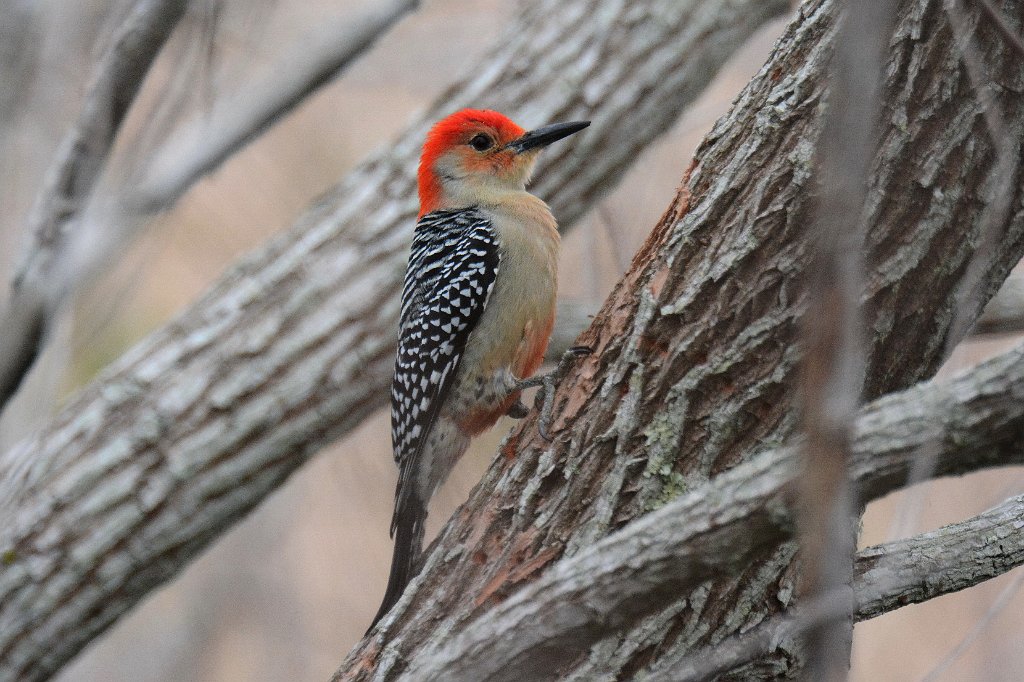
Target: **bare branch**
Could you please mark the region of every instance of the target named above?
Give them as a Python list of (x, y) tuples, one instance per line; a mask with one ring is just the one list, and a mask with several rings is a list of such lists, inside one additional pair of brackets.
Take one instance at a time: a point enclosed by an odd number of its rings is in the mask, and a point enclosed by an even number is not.
[(376, 6), (355, 21), (349, 17), (314, 32), (274, 67), (263, 81), (247, 85), (229, 99), (217, 101), (212, 111), (181, 129), (162, 145), (147, 168), (137, 193), (124, 203), (150, 213), (166, 209), (202, 176), (212, 171), (227, 158), (264, 131), (362, 54), (384, 33), (419, 4), (419, 0), (393, 0)]
[[(1024, 495), (1010, 500), (974, 518), (908, 539), (867, 548), (857, 554), (853, 588), (856, 604), (855, 617), (857, 621), (867, 620), (903, 607), (974, 586), (1024, 564)], [(651, 675), (649, 681), (697, 682), (734, 669), (765, 654), (809, 629), (848, 613), (849, 599), (842, 593), (804, 603), (742, 634), (734, 636), (685, 658), (663, 675)], [(1000, 593), (986, 617), (930, 675), (931, 680), (972, 642), (993, 613), (1006, 606), (1024, 580), (1024, 572)]]
[(5, 351), (0, 357), (0, 410), (17, 389), (41, 348), (48, 327), (67, 286), (69, 275), (61, 265), (69, 224), (78, 218), (102, 171), (121, 124), (154, 60), (186, 9), (187, 0), (140, 0), (130, 11), (97, 65), (78, 119), (61, 144), (30, 215), (27, 227), (31, 240), (17, 268), (8, 305), (0, 316)]
[[(765, 547), (777, 544), (793, 535), (792, 492), (800, 474), (796, 447), (765, 452), (720, 475), (574, 555), (554, 564), (540, 577), (470, 623), (455, 636), (438, 641), (412, 658), (402, 679), (488, 680), (554, 679), (560, 663), (571, 659), (600, 639), (664, 608), (666, 600), (713, 577), (742, 570)], [(891, 468), (909, 469), (920, 443), (932, 437), (942, 444), (939, 471), (944, 475), (961, 474), (987, 466), (1024, 462), (1017, 437), (1024, 432), (1024, 406), (1017, 396), (1024, 392), (1024, 349), (1023, 345), (947, 382), (932, 381), (865, 406), (857, 420), (853, 449), (855, 483), (867, 499), (886, 493), (899, 478), (892, 475)], [(909, 603), (977, 584), (1024, 562), (1023, 496), (967, 522), (911, 539), (866, 550), (857, 557), (857, 619), (869, 618)], [(837, 590), (819, 596), (840, 607)], [(742, 649), (752, 657), (765, 650)]]
[(857, 583), (857, 620), (867, 620), (907, 605), (919, 603), (970, 587), (1000, 575), (1024, 563), (1024, 496), (1017, 496), (974, 518), (913, 537), (867, 548), (858, 553), (855, 570)]
[[(820, 192), (809, 237), (811, 252), (807, 278), (808, 309), (802, 323), (802, 425), (805, 438), (803, 473), (801, 477), (801, 522), (802, 589), (805, 596), (812, 599), (849, 590), (855, 541), (854, 504), (847, 481), (850, 446), (850, 430), (862, 390), (865, 348), (859, 300), (863, 290), (864, 213), (870, 168), (877, 146), (877, 124), (881, 108), (880, 85), (896, 18), (896, 2), (879, 0), (857, 10), (844, 13), (837, 36), (827, 113), (816, 153)], [(808, 632), (809, 680), (845, 680), (852, 642), (852, 620), (832, 619)]]

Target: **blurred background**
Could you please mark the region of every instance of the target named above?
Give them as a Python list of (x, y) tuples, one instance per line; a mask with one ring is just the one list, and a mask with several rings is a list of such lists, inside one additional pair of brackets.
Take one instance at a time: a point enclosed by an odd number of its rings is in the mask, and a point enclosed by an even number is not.
[[(155, 221), (77, 301), (73, 313), (18, 400), (0, 421), (0, 446), (6, 447), (39, 424), (96, 372), (197, 297), (233, 261), (291, 223), (307, 205), (376, 147), (388, 145), (405, 123), (455, 79), (493, 41), (516, 6), (495, 0), (427, 0), (340, 76), (192, 190), (172, 210)], [(61, 681), (326, 680), (362, 634), (383, 593), (391, 551), (388, 530), (396, 471), (391, 458), (387, 415), (381, 412), (344, 440), (320, 454), (236, 528), (221, 538), (179, 577), (149, 598), (62, 671)], [(0, 30), (0, 50), (33, 49), (33, 68), (18, 78), (15, 101), (3, 103), (0, 131), (0, 280), (7, 283), (24, 240), (25, 218), (62, 135), (77, 114), (88, 77), (111, 21), (123, 12), (124, 0), (41, 0), (34, 4), (34, 32), (18, 36)], [(561, 298), (594, 308), (603, 300), (674, 194), (697, 143), (765, 59), (785, 22), (775, 22), (756, 34), (680, 121), (649, 149), (620, 185), (565, 239), (560, 292)], [(937, 680), (1017, 680), (1024, 665), (1024, 603), (1016, 592), (1023, 573), (1019, 570), (975, 588), (857, 625), (853, 659), (853, 680), (921, 679), (955, 651), (956, 657)], [(235, 0), (222, 3), (211, 54), (196, 54), (192, 108), (198, 112), (221, 87), (241, 88), (316, 26), (367, 10), (372, 0)], [(1024, 475), (1014, 469), (926, 485), (871, 505), (863, 522), (863, 546), (934, 528), (981, 512), (1024, 488)], [(432, 506), (430, 533), (436, 531), (480, 475), (509, 424), (503, 423), (477, 442)], [(968, 365), (1001, 350), (1013, 339), (975, 341), (958, 350), (944, 372)], [(130, 130), (160, 102), (163, 59), (128, 125)], [(550, 121), (518, 121), (530, 128)]]

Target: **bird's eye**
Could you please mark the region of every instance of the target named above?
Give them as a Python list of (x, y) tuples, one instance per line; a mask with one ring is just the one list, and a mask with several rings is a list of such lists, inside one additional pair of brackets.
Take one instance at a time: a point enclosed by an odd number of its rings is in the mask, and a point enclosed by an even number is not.
[(476, 135), (470, 140), (469, 145), (477, 151), (484, 151), (490, 148), (493, 144), (492, 139), (487, 135), (481, 133)]

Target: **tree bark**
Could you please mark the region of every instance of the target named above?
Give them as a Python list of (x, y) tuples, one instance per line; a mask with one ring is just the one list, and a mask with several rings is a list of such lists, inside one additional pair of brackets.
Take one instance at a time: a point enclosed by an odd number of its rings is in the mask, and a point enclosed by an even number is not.
[[(951, 524), (916, 537), (868, 548), (858, 553), (852, 587), (856, 603), (854, 618), (859, 621), (873, 618), (898, 608), (970, 587), (1024, 563), (1024, 521), (1024, 497), (1018, 496), (965, 522)], [(736, 636), (671, 663), (661, 662), (663, 673), (645, 677), (650, 682), (702, 682), (754, 659), (829, 619), (847, 611), (848, 599), (842, 594), (838, 600), (834, 594), (800, 606)]]
[(71, 402), (45, 431), (19, 444), (0, 461), (0, 516), (11, 520), (0, 529), (0, 679), (44, 679), (152, 589), (182, 569), (210, 541), (256, 505), (320, 447), (349, 430), (386, 400), (397, 327), (398, 296), (415, 209), (414, 164), (428, 123), (467, 104), (502, 109), (525, 124), (594, 117), (585, 141), (542, 159), (534, 189), (549, 202), (564, 226), (572, 223), (626, 171), (641, 149), (671, 124), (741, 42), (767, 19), (788, 10), (783, 0), (659, 0), (649, 3), (537, 0), (529, 4), (470, 78), (450, 91), (410, 126), (393, 147), (361, 165), (285, 234), (238, 265), (183, 315), (139, 344)]
[[(533, 580), (562, 557), (570, 557), (638, 517), (792, 435), (796, 328), (804, 305), (799, 283), (807, 262), (808, 172), (818, 132), (837, 2), (817, 0), (806, 3), (767, 64), (701, 146), (679, 194), (581, 342), (596, 349), (558, 395), (554, 443), (542, 442), (532, 419), (510, 435), (493, 466), (429, 551), (422, 573), (388, 617), (346, 659), (335, 679), (388, 680), (417, 672), (408, 665), (417, 652), (433, 648)], [(884, 80), (882, 136), (873, 164), (866, 216), (866, 286), (867, 362), (862, 393), (868, 399), (909, 385), (934, 372), (943, 357), (956, 306), (959, 277), (967, 268), (978, 240), (982, 208), (991, 200), (994, 151), (977, 100), (959, 59), (941, 2), (904, 1)], [(659, 613), (602, 641), (554, 671), (564, 680), (625, 679), (644, 673), (663, 673), (662, 664), (767, 620), (793, 600), (793, 544), (786, 541), (757, 554), (739, 575), (718, 578), (666, 601)], [(1005, 89), (997, 103), (1018, 149), (1024, 132), (1024, 106), (1014, 94), (1024, 89), (1019, 59), (1000, 48), (990, 26), (975, 28), (991, 78)], [(1024, 212), (1018, 177), (1010, 211), (984, 269), (983, 290), (989, 297), (1024, 252)], [(791, 677), (802, 669), (798, 652), (786, 647), (732, 674), (737, 679)], [(976, 318), (984, 297), (964, 313)]]
[[(457, 635), (415, 653), (402, 679), (489, 680), (539, 679), (598, 640), (658, 611), (667, 600), (716, 576), (738, 574), (765, 549), (792, 538), (796, 522), (793, 494), (802, 477), (799, 446), (766, 451), (680, 496), (545, 571), (542, 576), (472, 622)], [(961, 475), (993, 466), (1024, 463), (1024, 404), (1016, 397), (1024, 393), (1024, 349), (1023, 345), (951, 380), (931, 380), (862, 408), (851, 434), (851, 483), (864, 502), (876, 499), (902, 486), (921, 448), (934, 446), (937, 475)], [(1024, 522), (1019, 515), (1020, 497), (974, 519), (913, 538), (866, 549), (857, 555), (856, 618), (861, 620), (986, 580), (1024, 563), (1024, 536), (1010, 537)]]

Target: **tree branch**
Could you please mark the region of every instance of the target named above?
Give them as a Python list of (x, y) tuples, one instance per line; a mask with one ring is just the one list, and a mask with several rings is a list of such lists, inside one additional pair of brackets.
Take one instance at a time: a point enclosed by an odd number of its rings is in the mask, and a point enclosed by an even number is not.
[(857, 620), (867, 620), (908, 605), (922, 602), (971, 587), (1024, 564), (1024, 496), (1017, 496), (984, 513), (962, 522), (948, 525), (937, 530), (906, 539), (867, 548), (858, 553), (856, 563), (856, 582)]
[[(908, 539), (867, 548), (857, 554), (853, 588), (856, 604), (854, 615), (857, 621), (863, 621), (903, 607), (974, 586), (1024, 564), (1024, 521), (1024, 495), (1010, 499), (991, 510), (968, 520)], [(812, 600), (753, 628), (663, 667), (665, 674), (648, 677), (649, 682), (700, 682), (732, 670), (776, 649), (780, 644), (843, 614), (850, 600), (844, 595), (832, 595), (831, 598)]]
[(79, 216), (103, 169), (121, 124), (154, 60), (187, 8), (187, 0), (139, 0), (129, 12), (97, 66), (77, 121), (62, 141), (29, 217), (27, 228), (31, 240), (16, 270), (9, 302), (0, 315), (5, 352), (0, 355), (0, 410), (15, 392), (37, 356), (67, 284), (63, 249), (67, 244), (68, 226)]
[[(552, 565), (543, 575), (470, 623), (452, 637), (439, 639), (413, 657), (401, 679), (487, 680), (555, 679), (560, 663), (574, 658), (601, 639), (661, 610), (671, 596), (694, 589), (714, 576), (738, 573), (767, 548), (793, 537), (795, 521), (793, 491), (801, 476), (797, 446), (761, 453), (574, 555)], [(1023, 345), (951, 380), (929, 382), (866, 406), (857, 420), (852, 445), (856, 487), (869, 500), (885, 494), (901, 484), (893, 469), (909, 470), (920, 447), (934, 438), (940, 445), (938, 470), (943, 475), (960, 475), (991, 466), (1024, 463), (1024, 453), (1019, 446), (1024, 430), (1024, 351)], [(976, 584), (1024, 563), (1022, 497), (974, 519), (910, 539), (862, 551), (857, 558), (856, 610), (858, 620)]]
[(786, 3), (774, 0), (665, 0), (598, 11), (598, 0), (538, 0), (528, 5), (469, 79), (445, 95), (407, 129), (391, 151), (363, 163), (288, 232), (238, 265), (182, 316), (140, 343), (69, 404), (45, 431), (19, 444), (0, 461), (0, 514), (13, 520), (0, 528), (0, 554), (13, 559), (0, 578), (0, 679), (36, 680), (52, 672), (147, 593), (191, 561), (205, 545), (252, 508), (322, 446), (352, 428), (386, 400), (397, 327), (398, 297), (415, 208), (414, 164), (427, 125), (441, 114), (470, 104), (501, 109), (525, 123), (587, 117), (600, 107), (586, 140), (560, 159), (554, 149), (538, 170), (537, 193), (546, 197), (563, 225), (570, 224), (627, 170), (639, 150), (667, 128), (738, 45), (768, 18), (787, 11)]
[(393, 0), (382, 6), (376, 6), (355, 20), (349, 17), (312, 34), (276, 65), (261, 82), (248, 84), (232, 97), (218, 101), (212, 111), (182, 128), (163, 144), (149, 164), (137, 191), (124, 202), (129, 206), (153, 213), (168, 208), (195, 182), (272, 125), (280, 118), (327, 82), (372, 46), (379, 37), (419, 4), (419, 0)]

